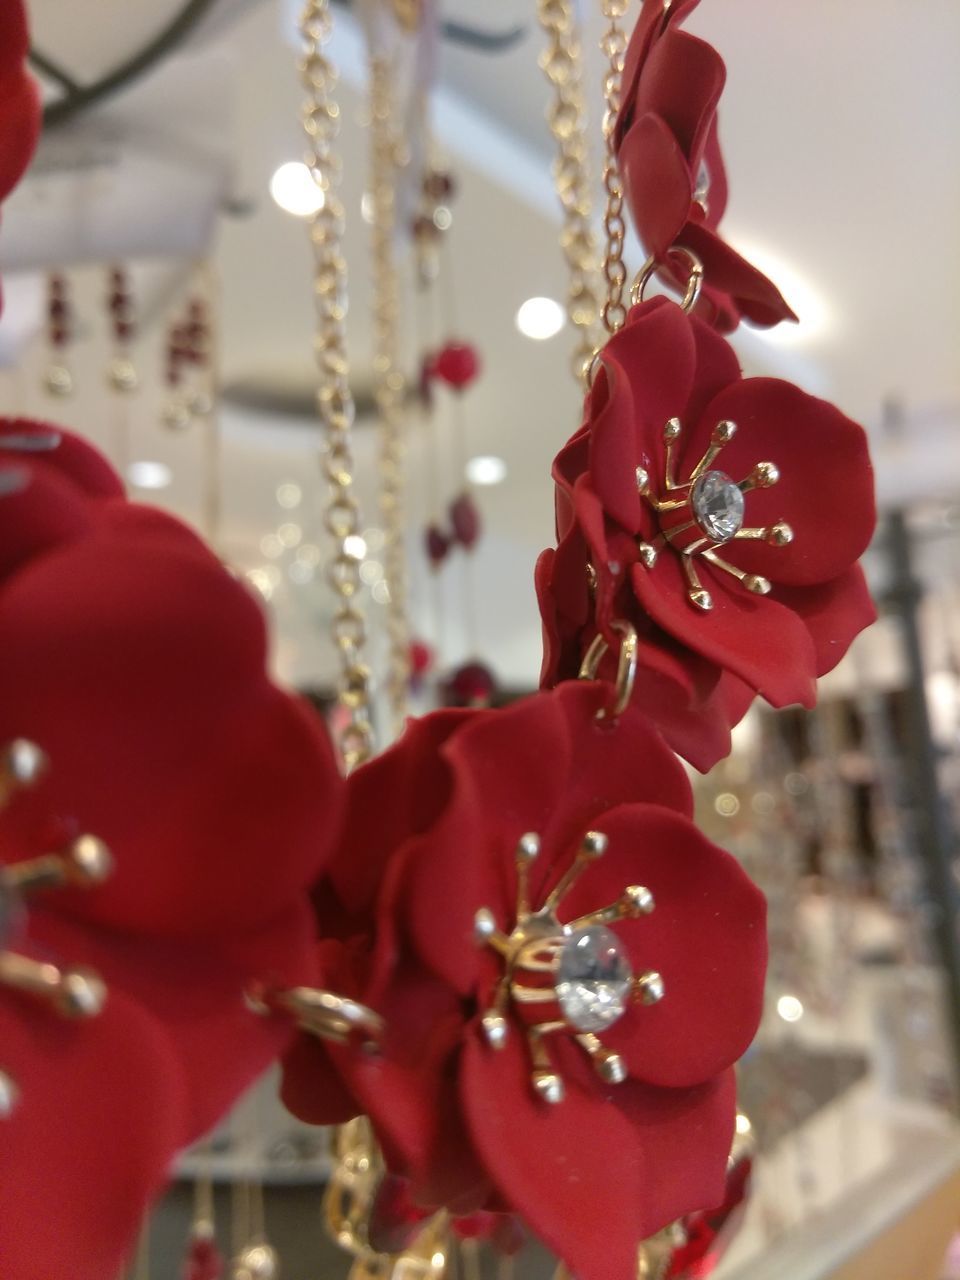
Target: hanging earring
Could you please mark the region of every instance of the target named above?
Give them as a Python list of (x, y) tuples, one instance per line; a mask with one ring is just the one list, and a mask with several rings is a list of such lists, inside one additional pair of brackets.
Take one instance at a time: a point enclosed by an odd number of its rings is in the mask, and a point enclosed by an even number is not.
[(130, 345), (135, 335), (135, 307), (127, 270), (120, 266), (114, 266), (109, 273), (108, 307), (114, 352), (108, 368), (108, 380), (111, 387), (118, 392), (131, 392), (137, 389), (138, 383), (137, 371), (130, 357)]
[(60, 397), (69, 395), (73, 389), (73, 378), (66, 353), (73, 340), (73, 314), (68, 292), (67, 278), (61, 272), (50, 272), (47, 281), (47, 338), (49, 349), (49, 363), (43, 375), (43, 385), (48, 393)]

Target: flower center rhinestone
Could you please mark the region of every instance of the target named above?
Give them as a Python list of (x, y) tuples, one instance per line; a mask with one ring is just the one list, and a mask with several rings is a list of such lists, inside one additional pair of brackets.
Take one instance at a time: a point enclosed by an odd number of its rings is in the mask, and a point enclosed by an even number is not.
[(587, 867), (607, 850), (607, 837), (598, 832), (587, 832), (572, 863), (536, 910), (528, 899), (528, 869), (540, 852), (540, 838), (532, 832), (522, 837), (516, 849), (517, 899), (515, 922), (510, 932), (501, 929), (491, 909), (483, 908), (475, 916), (476, 940), (496, 952), (503, 962), (503, 970), (481, 1024), (489, 1046), (502, 1049), (514, 1024), (526, 1030), (534, 1090), (548, 1103), (559, 1103), (564, 1095), (563, 1082), (554, 1065), (548, 1044), (551, 1036), (565, 1032), (588, 1054), (598, 1075), (607, 1083), (620, 1083), (626, 1078), (626, 1067), (620, 1056), (604, 1046), (597, 1035), (622, 1018), (633, 1003), (652, 1004), (664, 997), (663, 977), (653, 970), (634, 976), (624, 942), (608, 925), (649, 914), (654, 908), (653, 896), (643, 886), (629, 885), (615, 903), (562, 924), (557, 913), (560, 904)]
[(661, 529), (650, 541), (638, 540), (639, 561), (647, 570), (654, 570), (661, 552), (668, 547), (679, 555), (687, 583), (687, 598), (693, 605), (707, 612), (713, 608), (713, 597), (701, 581), (695, 560), (701, 558), (718, 570), (736, 579), (748, 592), (763, 595), (772, 590), (769, 579), (747, 571), (719, 556), (718, 548), (737, 540), (763, 541), (773, 547), (784, 547), (793, 541), (793, 531), (783, 520), (769, 526), (745, 527), (745, 495), (755, 489), (769, 488), (779, 481), (779, 471), (772, 462), (759, 462), (746, 478), (736, 483), (727, 473), (712, 468), (712, 464), (737, 431), (736, 424), (725, 419), (714, 426), (707, 449), (684, 481), (676, 479), (674, 448), (682, 433), (681, 420), (672, 417), (664, 427), (665, 458), (663, 472), (656, 487), (648, 470), (638, 466), (635, 479), (641, 495), (656, 514)]
[(573, 932), (563, 945), (558, 968), (556, 990), (559, 1003), (568, 1022), (580, 1032), (599, 1032), (616, 1023), (627, 1010), (633, 986), (633, 975), (623, 943), (612, 930), (603, 926), (591, 926)]
[(691, 504), (695, 518), (703, 532), (717, 544), (723, 544), (736, 536), (743, 526), (745, 510), (745, 497), (739, 487), (729, 476), (718, 470), (704, 472), (695, 482), (691, 491)]

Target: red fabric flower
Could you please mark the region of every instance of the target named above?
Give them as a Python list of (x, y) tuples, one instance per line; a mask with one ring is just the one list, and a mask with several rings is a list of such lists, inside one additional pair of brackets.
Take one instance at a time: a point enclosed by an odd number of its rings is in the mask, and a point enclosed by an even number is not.
[(706, 285), (698, 309), (702, 317), (724, 332), (736, 327), (741, 317), (763, 327), (796, 317), (773, 283), (729, 246), (717, 231), (727, 203), (727, 182), (717, 133), (717, 107), (727, 74), (721, 57), (710, 45), (681, 29), (680, 22), (696, 6), (697, 0), (686, 0), (665, 10), (662, 0), (646, 0), (626, 53), (622, 101), (615, 134), (625, 193), (639, 237), (647, 252), (682, 286), (688, 266), (682, 255), (670, 255), (678, 244), (692, 251), (704, 266)]
[[(60, 482), (88, 526), (48, 545), (0, 581), (0, 743), (23, 737), (40, 744), (50, 761), (49, 771), (0, 815), (0, 865), (9, 866), (93, 832), (113, 851), (113, 872), (101, 885), (58, 888), (31, 900), (24, 924), (7, 943), (16, 953), (63, 967), (87, 966), (102, 978), (109, 994), (101, 1015), (69, 1022), (42, 1003), (0, 985), (0, 1068), (20, 1084), (19, 1105), (0, 1125), (0, 1235), (5, 1273), (27, 1280), (65, 1275), (92, 1280), (117, 1274), (138, 1230), (147, 1201), (163, 1186), (173, 1155), (205, 1132), (290, 1039), (290, 1022), (251, 1013), (243, 993), (257, 979), (283, 986), (313, 981), (313, 928), (306, 888), (317, 875), (337, 826), (341, 788), (327, 740), (306, 708), (271, 685), (266, 675), (264, 622), (253, 599), (186, 528), (169, 517), (104, 496), (83, 506), (78, 465), (65, 467)], [(35, 462), (24, 498), (43, 496), (57, 469)], [(7, 539), (17, 497), (0, 500), (0, 545)]]
[(412, 725), (394, 748), (350, 777), (344, 837), (317, 899), (323, 927), (339, 922), (334, 969), (353, 972), (356, 994), (387, 1018), (384, 1053), (378, 1060), (300, 1042), (286, 1062), (285, 1098), (297, 1113), (318, 1121), (349, 1101), (371, 1117), (390, 1169), (410, 1179), (417, 1202), (467, 1213), (479, 1207), (505, 1209), (525, 1219), (581, 1280), (634, 1280), (639, 1241), (689, 1210), (721, 1201), (734, 1119), (732, 1064), (752, 1039), (761, 1008), (765, 949), (763, 899), (732, 858), (708, 842), (690, 822), (691, 794), (683, 769), (641, 715), (627, 714), (615, 729), (595, 718), (607, 695), (599, 684), (576, 682), (496, 712), (440, 712)]
[(677, 749), (702, 769), (722, 754), (726, 731), (743, 713), (753, 691), (777, 707), (815, 702), (815, 680), (837, 664), (856, 635), (876, 617), (858, 561), (876, 524), (871, 470), (865, 433), (835, 408), (780, 380), (742, 377), (732, 348), (710, 328), (662, 298), (632, 309), (624, 327), (605, 347), (582, 427), (555, 459), (559, 547), (538, 566), (541, 607), (547, 640), (545, 682), (570, 677), (597, 629), (617, 645), (613, 622), (623, 618), (640, 632), (640, 700)]
[(34, 152), (39, 135), (41, 120), (41, 108), (38, 87), (26, 69), (29, 40), (26, 12), (22, 0), (6, 0), (0, 7), (0, 202), (6, 197), (20, 179)]

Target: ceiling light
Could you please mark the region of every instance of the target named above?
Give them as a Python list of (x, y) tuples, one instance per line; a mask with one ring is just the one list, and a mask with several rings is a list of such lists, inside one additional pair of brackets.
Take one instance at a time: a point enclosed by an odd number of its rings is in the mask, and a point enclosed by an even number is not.
[(491, 455), (481, 455), (473, 458), (468, 461), (465, 468), (466, 477), (470, 483), (482, 486), (487, 486), (499, 484), (504, 480), (507, 474), (507, 465), (502, 458)]
[(165, 463), (144, 460), (131, 463), (127, 470), (127, 477), (131, 485), (138, 488), (157, 490), (169, 486), (173, 477), (171, 469)]
[(367, 544), (363, 537), (356, 534), (345, 536), (343, 543), (343, 550), (346, 555), (357, 560), (363, 560), (367, 553)]
[(522, 304), (516, 315), (516, 326), (523, 335), (535, 340), (546, 340), (556, 335), (564, 326), (566, 319), (564, 308), (556, 301), (547, 297), (532, 297)]
[(277, 205), (285, 211), (299, 217), (308, 217), (318, 212), (325, 205), (325, 196), (323, 190), (317, 183), (307, 165), (299, 161), (291, 161), (280, 165), (273, 175), (270, 182), (270, 193)]
[(800, 999), (793, 995), (783, 995), (777, 1002), (777, 1012), (782, 1019), (789, 1023), (796, 1023), (803, 1017), (804, 1007)]

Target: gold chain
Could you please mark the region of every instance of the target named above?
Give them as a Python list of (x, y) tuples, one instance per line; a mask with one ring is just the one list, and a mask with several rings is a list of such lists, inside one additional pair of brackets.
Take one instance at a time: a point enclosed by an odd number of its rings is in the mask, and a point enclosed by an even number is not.
[(409, 682), (409, 635), (406, 604), (406, 573), (404, 535), (404, 416), (405, 382), (399, 366), (398, 344), (400, 300), (399, 277), (394, 254), (396, 210), (395, 191), (397, 144), (392, 125), (393, 105), (393, 65), (386, 56), (373, 56), (370, 65), (371, 120), (372, 142), (371, 149), (372, 241), (375, 349), (374, 360), (375, 393), (380, 423), (380, 502), (384, 533), (384, 580), (388, 590), (387, 623), (389, 650), (387, 689), (396, 733), (403, 727)]
[(603, 131), (606, 145), (603, 178), (606, 200), (605, 220), (606, 246), (603, 268), (607, 289), (607, 297), (603, 309), (603, 322), (608, 333), (614, 334), (623, 325), (627, 314), (623, 299), (626, 282), (626, 269), (623, 258), (624, 241), (626, 228), (623, 213), (623, 190), (615, 146), (614, 132), (620, 101), (624, 60), (627, 44), (626, 32), (620, 23), (628, 8), (628, 0), (603, 0), (602, 7), (608, 26), (600, 46), (609, 63), (603, 79), (603, 90), (606, 107), (603, 122)]
[(331, 631), (342, 665), (337, 699), (349, 713), (349, 723), (341, 733), (339, 744), (347, 771), (369, 758), (373, 748), (373, 731), (370, 716), (370, 673), (363, 660), (366, 643), (366, 622), (358, 603), (360, 561), (348, 553), (346, 540), (359, 534), (361, 513), (353, 489), (353, 461), (351, 439), (355, 408), (349, 383), (345, 339), (346, 263), (341, 249), (345, 213), (337, 191), (341, 162), (335, 150), (341, 112), (334, 96), (337, 72), (323, 51), (332, 29), (328, 0), (307, 0), (301, 19), (303, 50), (299, 73), (307, 95), (302, 108), (302, 122), (309, 141), (311, 170), (324, 195), (324, 204), (311, 220), (310, 235), (314, 258), (313, 290), (316, 320), (314, 350), (319, 376), (316, 403), (326, 438), (322, 464), (331, 489), (325, 515), (326, 526), (338, 548), (328, 572), (337, 600)]
[(585, 385), (591, 360), (597, 345), (596, 326), (600, 316), (600, 304), (593, 283), (597, 268), (596, 249), (591, 223), (591, 197), (589, 181), (589, 155), (580, 32), (572, 0), (539, 0), (538, 17), (549, 41), (540, 58), (540, 65), (556, 94), (547, 112), (550, 129), (558, 147), (552, 170), (565, 221), (560, 241), (569, 270), (567, 313), (578, 339), (572, 358), (573, 375)]

